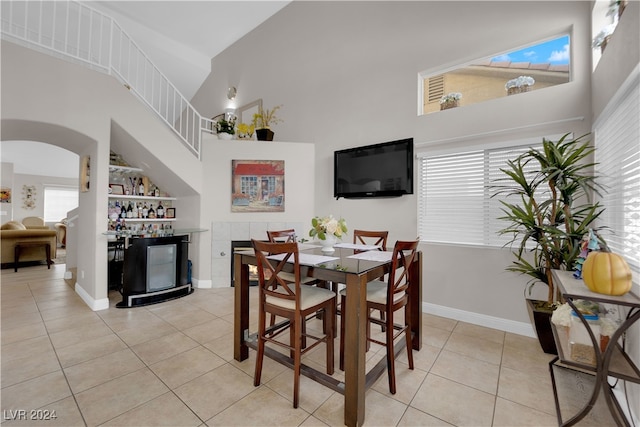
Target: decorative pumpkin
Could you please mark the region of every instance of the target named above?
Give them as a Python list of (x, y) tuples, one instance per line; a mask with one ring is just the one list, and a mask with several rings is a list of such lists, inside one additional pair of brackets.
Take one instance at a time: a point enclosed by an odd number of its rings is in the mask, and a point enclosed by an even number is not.
[(594, 292), (608, 295), (619, 296), (628, 292), (632, 286), (632, 274), (630, 269), (623, 257), (615, 253), (594, 251), (589, 253), (582, 267), (582, 275), (584, 282), (589, 289)]

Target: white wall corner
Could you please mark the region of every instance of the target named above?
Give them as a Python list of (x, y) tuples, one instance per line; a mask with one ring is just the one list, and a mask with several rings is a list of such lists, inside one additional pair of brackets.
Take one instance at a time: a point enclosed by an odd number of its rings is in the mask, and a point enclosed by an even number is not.
[(97, 300), (93, 298), (76, 282), (74, 288), (76, 292), (82, 299), (93, 311), (97, 311), (109, 309), (109, 299), (105, 298)]

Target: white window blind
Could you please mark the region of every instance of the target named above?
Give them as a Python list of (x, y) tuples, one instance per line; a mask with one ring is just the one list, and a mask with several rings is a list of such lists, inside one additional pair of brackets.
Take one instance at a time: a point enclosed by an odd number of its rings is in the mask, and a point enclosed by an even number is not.
[(619, 92), (622, 95), (614, 97), (611, 107), (603, 114), (603, 118), (594, 128), (596, 150), (595, 154), (597, 174), (601, 176), (600, 181), (605, 187), (600, 201), (606, 209), (600, 218), (602, 225), (609, 227), (612, 233), (602, 233), (612, 251), (624, 256), (633, 270), (640, 273), (640, 122), (640, 87), (637, 75), (630, 89), (622, 87)]
[[(419, 162), (418, 226), (422, 240), (432, 242), (494, 246), (502, 246), (510, 241), (509, 236), (499, 236), (498, 231), (508, 226), (508, 222), (497, 219), (503, 215), (501, 200), (508, 200), (505, 196), (491, 197), (495, 191), (489, 188), (493, 185), (507, 185), (508, 182), (495, 182), (506, 175), (499, 170), (506, 167), (507, 160), (512, 160), (529, 149), (531, 145), (515, 145), (510, 147), (431, 156), (427, 152), (421, 155)], [(529, 170), (533, 171), (534, 166), (530, 165)]]
[(79, 198), (78, 195), (78, 189), (73, 187), (49, 186), (45, 184), (44, 191), (44, 218), (45, 222), (57, 222), (67, 217), (67, 212), (78, 207)]

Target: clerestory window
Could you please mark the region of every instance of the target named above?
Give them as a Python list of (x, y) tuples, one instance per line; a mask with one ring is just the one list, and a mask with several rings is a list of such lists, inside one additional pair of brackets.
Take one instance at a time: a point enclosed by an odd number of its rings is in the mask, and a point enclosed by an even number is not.
[(522, 48), (487, 58), (482, 58), (446, 71), (425, 71), (420, 74), (419, 96), (422, 100), (422, 110), (419, 114), (427, 114), (443, 110), (477, 103), (570, 82), (570, 54), (571, 46), (569, 34), (565, 34), (549, 40), (532, 44)]

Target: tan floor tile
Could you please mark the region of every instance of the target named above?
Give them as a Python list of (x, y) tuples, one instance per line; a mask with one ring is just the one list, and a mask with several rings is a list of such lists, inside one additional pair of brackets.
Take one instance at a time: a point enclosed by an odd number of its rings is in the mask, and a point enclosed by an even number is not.
[(415, 368), (427, 372), (430, 370), (433, 364), (442, 350), (438, 347), (434, 347), (430, 345), (423, 343), (422, 348), (418, 351), (413, 350), (414, 366)]
[(466, 385), (491, 394), (496, 394), (500, 370), (499, 366), (477, 359), (457, 353), (443, 350), (434, 364), (430, 372), (441, 377)]
[(164, 360), (150, 366), (154, 373), (160, 377), (167, 385), (173, 389), (182, 385), (224, 364), (226, 362), (202, 346), (197, 347)]
[(80, 343), (64, 347), (56, 350), (57, 355), (63, 368), (65, 368), (93, 359), (123, 350), (128, 347), (116, 334), (112, 334), (101, 337), (94, 338)]
[(59, 370), (10, 386), (5, 386), (3, 376), (2, 403), (2, 411), (23, 409), (28, 411), (48, 405), (65, 398), (71, 396), (71, 391), (62, 372)]
[(117, 332), (118, 336), (130, 346), (132, 346), (165, 336), (177, 332), (177, 329), (168, 323), (155, 317), (156, 320), (142, 326), (137, 326)]
[(177, 396), (191, 408), (201, 419), (206, 420), (218, 414), (236, 402), (255, 390), (252, 377), (228, 364), (225, 364), (181, 386), (174, 390)]
[(184, 330), (182, 331), (199, 343), (202, 344), (209, 342), (213, 340), (229, 334), (233, 332), (233, 324), (218, 318)]
[(330, 426), (345, 426), (344, 416), (345, 418), (344, 409), (344, 396), (339, 393), (334, 393), (331, 397), (320, 406), (313, 414), (313, 416)]
[[(85, 427), (84, 421), (74, 398), (71, 396), (39, 408), (35, 412), (29, 413), (22, 419), (15, 419), (11, 421), (2, 422), (2, 426), (34, 426), (43, 425), (55, 427), (57, 426), (64, 427)], [(33, 417), (39, 419), (29, 419)]]
[(2, 345), (4, 345), (26, 340), (33, 338), (42, 337), (46, 335), (47, 331), (43, 322), (37, 322), (10, 328), (3, 324), (1, 331), (1, 339)]
[(41, 323), (43, 319), (40, 312), (21, 312), (13, 314), (9, 317), (9, 313), (4, 313), (4, 309), (1, 321), (3, 330), (5, 328), (13, 328), (18, 327), (29, 324), (37, 323)]
[(193, 327), (212, 320), (216, 319), (217, 317), (206, 311), (198, 308), (190, 304), (184, 303), (176, 304), (167, 307), (162, 304), (157, 305), (149, 309), (152, 313), (181, 330)]
[(472, 324), (464, 322), (458, 322), (452, 334), (458, 334), (458, 333), (475, 337), (479, 338), (496, 343), (502, 345), (504, 342), (505, 336), (505, 332), (503, 331)]
[(453, 319), (446, 318), (426, 313), (423, 313), (422, 320), (423, 326), (431, 327), (445, 330), (451, 332), (453, 331), (458, 321)]
[(452, 333), (452, 334), (443, 349), (451, 351), (481, 360), (497, 365), (501, 364), (503, 345), (487, 340), (483, 338), (469, 335)]
[(547, 372), (546, 376), (537, 370), (530, 373), (519, 371), (502, 366), (501, 370), (497, 396), (544, 412), (552, 415), (556, 413), (550, 376)]
[(505, 341), (505, 345), (503, 351), (502, 366), (514, 369), (519, 371), (530, 372), (537, 369), (542, 374), (548, 374), (548, 363), (554, 356), (543, 352), (537, 339), (511, 334), (506, 334)]
[(198, 426), (202, 425), (202, 421), (181, 401), (173, 393), (168, 392), (121, 415), (109, 421), (101, 426), (131, 426), (129, 427), (162, 426), (172, 427), (179, 426)]
[(457, 426), (491, 426), (495, 401), (495, 396), (437, 376), (430, 373), (411, 403), (412, 407)]
[(2, 356), (1, 367), (2, 386), (4, 387), (32, 379), (50, 373), (60, 370), (60, 366), (57, 358), (47, 337), (40, 337), (2, 346)]
[(144, 364), (139, 359), (129, 348), (123, 350), (93, 359), (64, 369), (65, 374), (74, 393), (77, 393), (107, 382), (143, 368)]
[(223, 411), (207, 421), (207, 426), (264, 426), (266, 423), (275, 426), (299, 426), (310, 414), (300, 408), (294, 409), (290, 400), (285, 399), (272, 390), (262, 385), (242, 399), (238, 401)]
[(50, 339), (56, 349), (76, 344), (81, 343), (89, 339), (109, 336), (114, 334), (114, 332), (101, 322), (99, 323), (91, 323), (73, 328), (54, 333), (50, 333)]
[(452, 332), (430, 326), (424, 326), (422, 329), (423, 344), (427, 344), (434, 347), (439, 348), (443, 348), (451, 335)]
[(191, 349), (198, 346), (198, 343), (181, 332), (176, 332), (156, 339), (132, 346), (132, 349), (148, 366)]
[(98, 316), (96, 312), (88, 311), (90, 312), (85, 312), (77, 313), (72, 315), (45, 321), (45, 324), (49, 333), (52, 334), (65, 331), (71, 329), (85, 327), (91, 325), (104, 325), (102, 319)]
[(88, 425), (93, 426), (99, 425), (143, 404), (152, 400), (168, 391), (168, 389), (147, 367), (84, 391), (75, 395), (81, 411)]
[[(396, 394), (392, 395), (389, 390), (389, 386), (388, 375), (386, 370), (374, 384), (372, 388), (382, 394), (393, 399), (408, 405), (414, 397), (417, 391), (423, 382), (427, 375), (427, 371), (422, 370), (415, 367), (415, 359), (414, 362), (414, 370), (410, 370), (408, 364), (404, 363), (399, 363), (396, 359)], [(414, 351), (414, 355), (418, 353)]]
[[(299, 407), (310, 413), (312, 413), (334, 393), (334, 391), (302, 375), (300, 377)], [(285, 398), (293, 402), (293, 385), (294, 375), (292, 369), (286, 369), (276, 377), (266, 382), (261, 382)]]
[(557, 419), (555, 415), (551, 415), (523, 405), (500, 398), (497, 398), (493, 424), (494, 427), (515, 427), (520, 426), (524, 427), (528, 426), (535, 427), (554, 427), (558, 425)]
[(412, 407), (408, 407), (399, 423), (398, 422), (398, 427), (449, 427), (453, 425), (448, 423), (444, 421), (416, 409)]
[(223, 359), (228, 362), (233, 360), (234, 356), (233, 339), (233, 334), (228, 334), (221, 337), (208, 342), (202, 345), (207, 348), (216, 354)]

